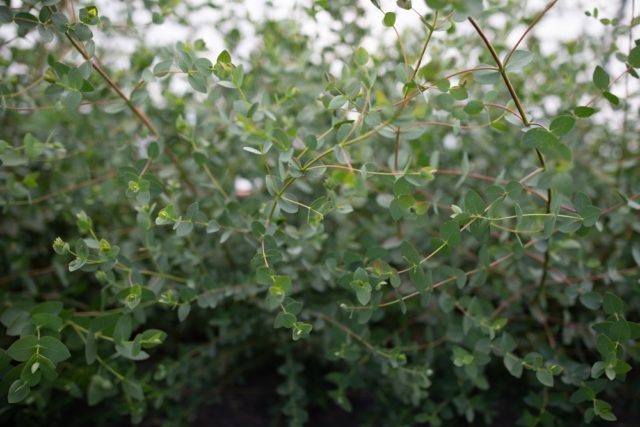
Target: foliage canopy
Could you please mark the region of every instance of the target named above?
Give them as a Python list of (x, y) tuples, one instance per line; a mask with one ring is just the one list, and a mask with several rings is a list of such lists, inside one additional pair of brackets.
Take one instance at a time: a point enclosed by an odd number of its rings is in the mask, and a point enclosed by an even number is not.
[[(547, 53), (531, 29), (555, 11), (556, 0), (533, 14), (517, 1), (441, 0), (382, 2), (314, 1), (298, 7), (291, 18), (252, 20), (214, 2), (142, 1), (118, 3), (122, 14), (84, 2), (46, 0), (0, 5), (0, 125), (0, 283), (1, 287), (0, 420), (18, 425), (112, 423), (126, 415), (134, 423), (177, 425), (195, 421), (200, 406), (224, 397), (225, 386), (262, 370), (277, 370), (280, 384), (273, 394), (273, 424), (306, 425), (313, 410), (335, 408), (354, 413), (360, 425), (440, 425), (445, 422), (566, 426), (637, 417), (639, 340), (640, 190), (637, 90), (640, 44), (631, 33), (640, 20), (601, 17), (596, 8), (574, 17), (602, 27), (602, 38), (582, 34)], [(205, 39), (190, 39), (160, 46), (146, 42), (151, 27), (173, 22), (188, 24), (194, 14), (211, 12), (226, 47), (212, 54)], [(301, 28), (304, 21), (330, 22), (331, 44)], [(394, 43), (365, 49), (373, 34), (396, 36)], [(399, 17), (415, 19), (412, 31), (399, 31)], [(80, 402), (88, 406), (70, 420), (67, 412)], [(122, 36), (136, 47), (128, 53), (117, 46)], [(256, 48), (239, 48), (252, 31)], [(506, 43), (507, 34), (518, 34), (516, 45)], [(375, 13), (375, 23), (358, 18)]]

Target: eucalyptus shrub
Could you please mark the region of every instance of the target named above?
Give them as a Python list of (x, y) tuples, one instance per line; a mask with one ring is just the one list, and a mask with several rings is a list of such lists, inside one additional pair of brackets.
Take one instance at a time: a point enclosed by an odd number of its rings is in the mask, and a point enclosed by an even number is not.
[[(0, 252), (3, 337), (0, 364), (3, 425), (114, 424), (123, 417), (150, 425), (182, 425), (196, 420), (199, 409), (216, 401), (228, 406), (224, 388), (265, 371), (280, 383), (269, 389), (271, 410), (263, 425), (306, 425), (320, 412), (353, 412), (358, 425), (576, 425), (638, 418), (639, 380), (633, 366), (640, 358), (639, 219), (638, 74), (640, 47), (632, 32), (639, 18), (602, 17), (596, 9), (574, 11), (573, 18), (603, 29), (602, 38), (581, 34), (545, 55), (532, 29), (555, 10), (556, 0), (532, 15), (518, 1), (440, 0), (383, 2), (313, 1), (295, 10), (306, 19), (249, 20), (211, 1), (203, 4), (148, 0), (119, 4), (123, 15), (81, 1), (4, 1), (0, 8), (1, 35)], [(145, 45), (145, 33), (166, 21), (188, 24), (191, 16), (214, 9), (225, 46), (212, 56), (205, 40), (181, 40), (170, 46)], [(301, 28), (306, 23), (331, 17), (330, 45)], [(385, 32), (397, 40), (368, 51), (362, 45)], [(248, 27), (255, 33), (255, 48), (238, 49)], [(395, 23), (399, 15), (416, 21), (412, 31), (401, 31)], [(125, 35), (135, 50), (122, 52), (115, 41)], [(516, 44), (506, 44), (508, 34), (518, 34)], [(183, 94), (174, 90), (180, 83), (189, 87)], [(372, 12), (376, 22), (358, 18)]]

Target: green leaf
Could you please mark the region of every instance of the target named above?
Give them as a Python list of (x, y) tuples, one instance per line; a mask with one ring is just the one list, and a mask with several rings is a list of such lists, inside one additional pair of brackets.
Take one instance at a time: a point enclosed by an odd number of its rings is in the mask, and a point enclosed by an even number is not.
[(165, 340), (167, 336), (166, 332), (156, 329), (148, 329), (143, 332), (140, 336), (140, 341), (142, 348), (146, 349), (155, 347), (162, 344)]
[(14, 16), (14, 21), (18, 27), (18, 33), (21, 37), (25, 35), (39, 24), (38, 18), (31, 14), (26, 12), (17, 12)]
[(500, 336), (496, 344), (499, 355), (503, 354), (515, 359), (520, 360), (511, 354), (517, 347), (516, 343), (512, 336), (506, 332), (503, 332)]
[(453, 221), (450, 221), (444, 224), (443, 224), (440, 231), (442, 239), (447, 242), (450, 247), (454, 247), (458, 246), (461, 242), (461, 235), (459, 226), (457, 222)]
[(115, 348), (117, 353), (121, 356), (127, 359), (137, 361), (145, 360), (149, 358), (149, 354), (141, 350), (141, 342), (131, 341), (123, 341), (116, 343)]
[(509, 198), (514, 200), (522, 193), (523, 187), (518, 181), (510, 181), (506, 186), (505, 188), (507, 195)]
[(54, 331), (58, 331), (62, 326), (62, 320), (59, 316), (47, 313), (36, 313), (31, 316), (31, 319), (34, 325), (35, 326), (42, 329), (46, 328)]
[(22, 401), (28, 396), (30, 392), (30, 388), (28, 384), (21, 380), (17, 379), (10, 385), (8, 393), (8, 403), (17, 403)]
[(144, 395), (142, 387), (138, 382), (129, 379), (125, 379), (122, 383), (122, 388), (125, 394), (136, 400), (143, 401), (144, 399)]
[(603, 308), (606, 313), (611, 315), (616, 314), (623, 314), (624, 306), (624, 302), (616, 295), (610, 292), (606, 292), (603, 296)]
[(355, 61), (357, 65), (362, 66), (366, 65), (369, 59), (369, 55), (367, 51), (362, 47), (360, 47), (356, 50), (355, 55)]
[(93, 22), (94, 20), (98, 15), (98, 9), (94, 6), (87, 6), (89, 7), (82, 8), (80, 9), (79, 14), (80, 20), (84, 23), (89, 24)]
[(347, 101), (347, 100), (344, 95), (337, 95), (330, 101), (327, 108), (330, 110), (335, 110), (343, 106)]
[(452, 359), (455, 366), (461, 367), (472, 364), (474, 361), (474, 356), (465, 349), (459, 346), (453, 346), (453, 352)]
[(73, 24), (71, 30), (68, 31), (73, 37), (80, 41), (87, 41), (92, 39), (93, 35), (91, 31), (88, 26), (83, 23), (78, 22)]
[(536, 372), (536, 378), (544, 385), (548, 387), (553, 387), (554, 385), (554, 378), (552, 374), (549, 370), (545, 369), (538, 369)]
[(410, 0), (397, 0), (396, 3), (400, 8), (407, 10), (411, 10), (412, 8), (412, 1)]
[(70, 353), (67, 347), (58, 339), (54, 337), (50, 336), (42, 336), (39, 342), (40, 348), (40, 353), (44, 356), (48, 358), (52, 363), (56, 364), (65, 360), (71, 357)]
[(44, 314), (59, 315), (63, 308), (63, 303), (59, 301), (48, 301), (36, 305), (29, 311), (33, 315), (40, 314)]
[(587, 401), (591, 401), (595, 399), (595, 395), (594, 391), (590, 388), (586, 386), (582, 386), (572, 394), (570, 398), (570, 402), (575, 403), (579, 403)]
[(610, 92), (606, 91), (605, 90), (602, 94), (605, 99), (607, 99), (612, 105), (616, 106), (620, 104), (620, 100), (617, 96)]
[(422, 259), (422, 258), (413, 245), (408, 241), (404, 240), (400, 247), (401, 256), (412, 266), (419, 265)]
[(188, 206), (185, 216), (187, 220), (191, 221), (195, 219), (199, 213), (200, 212), (199, 208), (199, 204), (197, 201), (193, 203)]
[(69, 84), (69, 86), (73, 89), (78, 90), (82, 87), (84, 80), (81, 73), (80, 69), (76, 68), (72, 68), (69, 72), (67, 76)]
[(617, 417), (613, 414), (611, 405), (605, 401), (596, 399), (593, 406), (595, 414), (601, 418), (607, 421), (616, 421)]
[(447, 79), (441, 79), (436, 82), (436, 86), (440, 92), (448, 92), (451, 86), (451, 82)]
[(452, 97), (456, 100), (460, 101), (464, 100), (468, 98), (468, 93), (465, 87), (463, 86), (453, 86), (455, 87), (451, 87), (450, 91), (449, 91)]
[(427, 5), (432, 9), (436, 10), (444, 8), (449, 5), (449, 4), (448, 0), (426, 0)]
[(393, 12), (388, 12), (384, 14), (383, 22), (386, 27), (392, 27), (395, 25), (396, 19), (396, 14)]
[(573, 128), (576, 121), (574, 117), (567, 115), (562, 115), (553, 119), (550, 125), (551, 132), (558, 136), (563, 136), (570, 132)]
[(539, 353), (536, 352), (526, 353), (524, 360), (527, 364), (531, 365), (534, 369), (538, 369), (542, 367), (544, 361), (542, 357)]
[(75, 112), (78, 108), (82, 100), (82, 94), (77, 91), (69, 91), (64, 99), (64, 104), (67, 109), (71, 112)]
[(630, 52), (628, 57), (628, 61), (631, 66), (635, 68), (640, 68), (640, 45), (636, 45)]
[(365, 305), (368, 304), (371, 298), (371, 288), (370, 284), (367, 283), (362, 287), (356, 290), (356, 297), (361, 305)]
[(113, 333), (113, 338), (115, 343), (122, 341), (127, 340), (131, 334), (132, 330), (131, 318), (130, 315), (123, 315), (118, 318), (118, 320), (115, 325)]
[(26, 156), (30, 158), (35, 158), (41, 155), (44, 150), (45, 146), (46, 145), (34, 137), (28, 132), (23, 139), (23, 143), (25, 151)]
[(236, 89), (237, 87), (235, 84), (230, 81), (225, 80), (221, 80), (216, 83), (220, 86), (231, 89)]
[(579, 106), (574, 109), (575, 115), (582, 118), (586, 118), (591, 116), (596, 113), (597, 110), (591, 107), (585, 106)]
[(531, 52), (523, 50), (517, 50), (513, 52), (513, 53), (507, 65), (507, 69), (510, 71), (520, 71), (533, 60), (533, 55)]
[(493, 85), (497, 82), (500, 77), (499, 71), (487, 70), (482, 70), (474, 73), (474, 79), (478, 84), (483, 85)]
[(402, 177), (396, 180), (393, 187), (394, 195), (398, 197), (405, 195), (409, 195), (413, 192), (413, 187), (409, 181), (406, 178)]
[(176, 235), (179, 237), (183, 237), (188, 235), (192, 232), (194, 227), (192, 222), (190, 221), (181, 220), (180, 222), (176, 224)]
[(293, 327), (297, 320), (296, 316), (294, 314), (286, 312), (279, 312), (274, 321), (274, 328), (286, 328), (288, 329)]
[(188, 74), (188, 82), (193, 89), (199, 92), (206, 94), (208, 90), (206, 76), (199, 73)]
[(593, 75), (593, 82), (595, 86), (599, 89), (603, 91), (609, 87), (610, 79), (608, 74), (602, 67), (598, 65), (594, 70)]
[(456, 285), (458, 289), (463, 289), (466, 284), (467, 280), (467, 276), (466, 274), (463, 270), (459, 269), (454, 269), (454, 273), (456, 281)]
[(442, 93), (438, 95), (437, 95), (434, 100), (435, 104), (443, 110), (448, 111), (452, 111), (454, 107), (455, 103), (455, 98), (451, 95), (447, 93)]
[(292, 329), (292, 340), (296, 341), (309, 335), (312, 330), (312, 325), (308, 323), (300, 322), (295, 322)]
[(523, 369), (523, 365), (522, 360), (510, 354), (506, 354), (503, 358), (503, 362), (510, 374), (519, 379), (522, 375)]
[(3, 153), (0, 153), (0, 161), (2, 161), (2, 166), (6, 167), (10, 167), (26, 165), (29, 161), (18, 152), (13, 150), (8, 150)]
[(612, 324), (608, 332), (608, 337), (612, 340), (619, 342), (625, 342), (630, 339), (630, 328), (628, 322), (623, 319), (617, 321)]
[(466, 211), (472, 214), (478, 215), (482, 215), (484, 211), (485, 207), (485, 202), (479, 194), (473, 190), (469, 190), (466, 195), (464, 203)]
[(610, 356), (611, 354), (615, 354), (616, 349), (615, 344), (612, 340), (605, 335), (601, 334), (597, 336), (596, 346), (597, 350), (602, 356), (606, 358)]
[(285, 212), (290, 214), (294, 214), (298, 212), (299, 208), (298, 203), (294, 203), (298, 201), (292, 194), (286, 193), (277, 199), (277, 203), (280, 208)]
[(188, 303), (184, 303), (179, 306), (178, 311), (178, 319), (181, 323), (182, 322), (187, 318), (191, 310), (191, 305)]
[(475, 100), (471, 100), (465, 105), (464, 110), (467, 114), (471, 115), (475, 115), (483, 111), (484, 109), (484, 105), (481, 101)]
[(413, 267), (409, 272), (411, 281), (414, 285), (418, 291), (423, 292), (427, 291), (431, 291), (432, 287), (432, 275), (430, 270), (425, 273), (424, 268), (418, 264)]
[(585, 227), (589, 227), (593, 226), (597, 222), (600, 217), (601, 213), (600, 209), (594, 206), (588, 206), (578, 211), (583, 218), (583, 224)]
[(542, 128), (534, 128), (523, 134), (523, 142), (525, 146), (534, 147), (541, 151), (543, 155), (552, 159), (570, 161), (572, 157), (570, 148), (561, 142), (556, 135)]
[(134, 310), (139, 304), (141, 300), (142, 294), (142, 288), (140, 284), (134, 284), (124, 291), (125, 292), (123, 302), (126, 307), (130, 310)]
[(20, 338), (16, 341), (7, 349), (6, 353), (13, 359), (19, 362), (25, 362), (29, 360), (32, 355), (36, 353), (36, 349), (38, 345), (38, 338), (33, 335), (28, 335)]
[(168, 75), (169, 70), (170, 71), (173, 64), (173, 60), (166, 60), (158, 62), (154, 67), (153, 70), (153, 74), (159, 77), (163, 76), (164, 75)]
[(592, 310), (595, 310), (599, 308), (602, 302), (602, 297), (600, 293), (596, 292), (589, 292), (584, 294), (580, 295), (580, 302), (586, 307)]
[(232, 60), (231, 56), (227, 50), (223, 50), (218, 56), (216, 60), (217, 63), (226, 64), (231, 64)]
[(291, 287), (292, 282), (290, 277), (283, 275), (274, 275), (276, 276), (272, 276), (272, 286), (276, 287), (280, 289), (284, 292), (288, 292)]

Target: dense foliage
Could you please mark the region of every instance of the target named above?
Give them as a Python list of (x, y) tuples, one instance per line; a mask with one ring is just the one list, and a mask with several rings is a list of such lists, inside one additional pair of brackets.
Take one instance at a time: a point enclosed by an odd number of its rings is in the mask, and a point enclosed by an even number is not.
[[(51, 0), (0, 3), (0, 206), (1, 384), (0, 422), (4, 425), (112, 425), (126, 419), (151, 425), (186, 425), (201, 417), (202, 408), (231, 406), (228, 387), (248, 381), (268, 388), (268, 410), (259, 425), (313, 425), (314, 414), (352, 412), (349, 419), (358, 425), (574, 425), (638, 418), (640, 345), (640, 261), (638, 99), (639, 42), (631, 34), (639, 20), (627, 11), (624, 19), (600, 16), (597, 9), (573, 11), (573, 18), (603, 29), (600, 37), (578, 34), (548, 55), (531, 29), (555, 11), (556, 1), (533, 13), (516, 0), (316, 1), (297, 8), (289, 18), (255, 20), (217, 3), (158, 0), (111, 2), (113, 11), (82, 2)], [(165, 47), (145, 42), (151, 27), (167, 22), (188, 25), (192, 16), (212, 12), (226, 49), (210, 49), (206, 40), (188, 39)], [(367, 50), (362, 46), (389, 33), (396, 41)], [(301, 26), (322, 21), (321, 37)], [(399, 18), (416, 20), (409, 31), (398, 29)]]

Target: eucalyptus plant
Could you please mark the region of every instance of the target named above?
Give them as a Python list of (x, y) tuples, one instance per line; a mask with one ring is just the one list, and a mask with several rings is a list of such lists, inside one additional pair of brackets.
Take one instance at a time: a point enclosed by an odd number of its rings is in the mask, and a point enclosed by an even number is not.
[[(227, 406), (226, 388), (267, 371), (281, 383), (269, 389), (271, 410), (260, 425), (306, 425), (321, 411), (351, 412), (358, 425), (483, 425), (566, 426), (638, 419), (640, 318), (638, 79), (640, 41), (632, 38), (639, 21), (631, 1), (622, 17), (602, 17), (597, 9), (573, 10), (572, 18), (602, 29), (603, 37), (580, 34), (547, 53), (533, 30), (559, 7), (554, 0), (534, 13), (515, 0), (311, 1), (298, 5), (290, 18), (256, 20), (218, 2), (136, 1), (119, 3), (111, 11), (84, 1), (40, 0), (0, 4), (0, 201), (1, 389), (0, 421), (22, 426), (48, 423), (113, 425), (125, 418), (146, 425), (183, 425), (196, 422), (200, 409), (217, 401)], [(148, 44), (147, 33), (166, 22), (189, 26), (191, 17), (211, 12), (225, 48), (213, 52), (204, 39), (177, 40), (171, 45)], [(327, 22), (318, 35), (303, 29), (306, 23)], [(365, 49), (383, 33), (395, 40)], [(133, 48), (129, 53), (115, 42), (124, 38)], [(414, 22), (403, 31), (397, 18)]]

